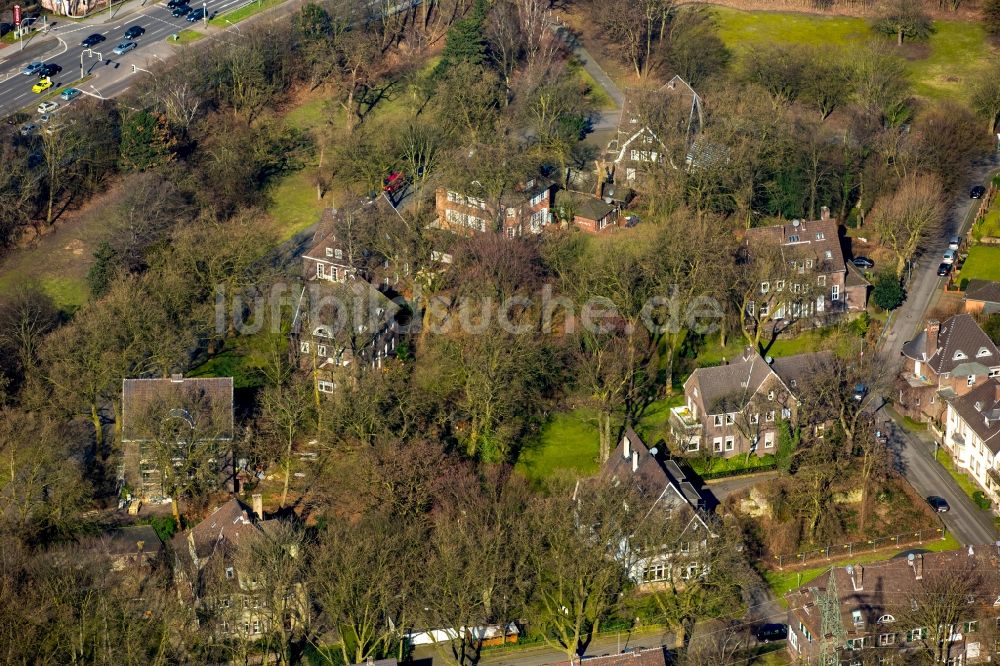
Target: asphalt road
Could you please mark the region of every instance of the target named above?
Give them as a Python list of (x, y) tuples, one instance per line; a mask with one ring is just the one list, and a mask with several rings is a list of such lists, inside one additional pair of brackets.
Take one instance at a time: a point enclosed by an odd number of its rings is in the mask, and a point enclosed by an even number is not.
[[(923, 496), (937, 495), (946, 499), (951, 506), (951, 511), (940, 514), (946, 526), (963, 545), (992, 544), (997, 540), (997, 534), (992, 522), (992, 514), (975, 506), (941, 465), (932, 458), (933, 444), (894, 425), (891, 440), (895, 450), (900, 470), (913, 487)], [(966, 190), (951, 207), (945, 226), (940, 235), (931, 242), (912, 268), (913, 274), (907, 286), (907, 299), (896, 312), (883, 341), (880, 356), (887, 365), (890, 376), (896, 376), (902, 366), (901, 348), (904, 343), (912, 338), (924, 324), (926, 314), (937, 291), (942, 288), (944, 279), (936, 276), (936, 269), (952, 235), (966, 233), (971, 222), (972, 212), (979, 204), (979, 200), (970, 200)], [(995, 152), (988, 161), (977, 166), (971, 185), (985, 182), (987, 178), (998, 167), (998, 157)]]
[[(164, 50), (168, 36), (190, 27), (205, 28), (201, 22), (196, 25), (186, 21), (184, 17), (173, 18), (164, 1), (111, 17), (106, 15), (94, 17), (83, 23), (74, 23), (65, 19), (56, 19), (47, 36), (37, 35), (21, 53), (16, 46), (8, 47), (0, 64), (0, 116), (5, 116), (27, 107), (34, 107), (33, 101), (41, 96), (31, 91), (31, 86), (37, 81), (36, 77), (19, 74), (20, 70), (27, 62), (38, 61), (62, 66), (61, 72), (52, 78), (55, 89), (62, 88), (87, 75), (93, 76), (80, 87), (84, 93), (99, 97), (110, 97), (128, 87), (133, 65), (144, 69), (161, 57), (157, 52), (170, 56)], [(134, 25), (142, 26), (147, 31), (136, 40), (137, 48), (121, 56), (113, 55), (112, 50), (122, 41), (125, 30)], [(209, 0), (206, 4), (211, 15), (245, 4), (247, 0)], [(103, 35), (107, 40), (92, 47), (93, 54), (85, 54), (80, 42), (87, 36), (95, 33)], [(193, 7), (202, 7), (202, 2), (195, 0)]]

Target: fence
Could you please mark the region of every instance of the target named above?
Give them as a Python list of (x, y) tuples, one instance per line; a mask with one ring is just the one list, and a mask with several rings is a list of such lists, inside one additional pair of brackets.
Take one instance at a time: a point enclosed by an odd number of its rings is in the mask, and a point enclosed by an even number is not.
[(829, 545), (823, 548), (804, 551), (795, 554), (779, 555), (774, 555), (773, 559), (779, 569), (822, 560), (828, 561), (853, 557), (863, 553), (870, 553), (886, 548), (897, 548), (904, 546), (923, 543), (927, 541), (944, 539), (945, 535), (943, 528), (937, 528), (904, 533), (890, 536), (835, 545)]

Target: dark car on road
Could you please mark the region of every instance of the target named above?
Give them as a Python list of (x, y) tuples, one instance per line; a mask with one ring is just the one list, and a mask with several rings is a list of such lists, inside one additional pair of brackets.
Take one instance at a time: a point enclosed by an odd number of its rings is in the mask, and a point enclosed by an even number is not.
[(186, 20), (190, 22), (195, 22), (201, 20), (205, 17), (206, 13), (204, 8), (196, 8), (191, 11), (187, 16)]
[(939, 266), (937, 270), (937, 276), (944, 277), (949, 275), (952, 269), (952, 264), (942, 262)]
[(124, 36), (125, 40), (133, 40), (139, 37), (145, 33), (145, 29), (143, 27), (136, 25), (130, 27), (125, 31)]
[(55, 75), (62, 71), (63, 68), (59, 65), (54, 63), (48, 63), (38, 70), (37, 75), (39, 78), (50, 77)]
[(177, 6), (172, 10), (171, 15), (174, 17), (181, 17), (186, 15), (190, 13), (192, 9), (186, 4), (182, 4)]
[(760, 626), (754, 631), (754, 635), (757, 640), (762, 643), (767, 643), (784, 640), (788, 637), (788, 626), (784, 624), (769, 623)]
[(941, 513), (950, 511), (950, 505), (945, 499), (938, 496), (931, 496), (927, 498), (928, 504), (937, 512)]
[(81, 41), (81, 46), (86, 47), (91, 47), (102, 42), (106, 39), (103, 35), (95, 33), (88, 36), (85, 39)]
[(852, 259), (852, 264), (858, 268), (862, 268), (869, 269), (874, 267), (874, 262), (867, 257), (863, 256), (859, 256)]
[(970, 198), (975, 199), (980, 199), (985, 195), (986, 191), (985, 186), (978, 185), (971, 188), (970, 193)]
[(168, 9), (172, 9), (183, 6), (187, 4), (187, 0), (169, 0), (166, 5)]
[(14, 28), (13, 24), (4, 22), (0, 22), (0, 37), (1, 37), (9, 32), (11, 32)]

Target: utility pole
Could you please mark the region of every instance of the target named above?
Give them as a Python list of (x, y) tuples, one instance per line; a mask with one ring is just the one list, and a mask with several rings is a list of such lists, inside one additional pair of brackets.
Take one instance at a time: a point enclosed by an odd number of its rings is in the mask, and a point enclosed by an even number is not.
[(207, 22), (208, 18), (207, 9), (207, 1), (203, 3), (203, 24), (206, 29), (207, 29)]

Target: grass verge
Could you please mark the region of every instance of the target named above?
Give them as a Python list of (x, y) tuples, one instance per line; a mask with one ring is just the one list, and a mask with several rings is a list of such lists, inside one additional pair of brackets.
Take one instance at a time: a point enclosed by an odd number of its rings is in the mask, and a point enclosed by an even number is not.
[(939, 552), (959, 549), (962, 545), (949, 533), (942, 539), (937, 539), (917, 545), (911, 544), (905, 548), (898, 550), (886, 551), (878, 553), (866, 553), (850, 558), (841, 559), (814, 567), (793, 571), (766, 571), (763, 576), (777, 596), (781, 597), (788, 592), (796, 588), (807, 584), (835, 566), (843, 566), (849, 564), (867, 564), (888, 560), (915, 549), (933, 552)]
[(184, 44), (193, 42), (199, 40), (205, 36), (204, 33), (191, 29), (183, 29), (177, 33), (178, 39), (174, 40), (169, 36), (167, 37), (167, 41), (172, 44)]
[(950, 453), (943, 448), (940, 448), (937, 454), (937, 459), (968, 497), (972, 500), (974, 493), (982, 491), (978, 485), (963, 471), (956, 466)]
[(274, 6), (281, 4), (285, 0), (258, 0), (210, 19), (208, 23), (211, 25), (224, 28), (228, 25), (237, 23)]

